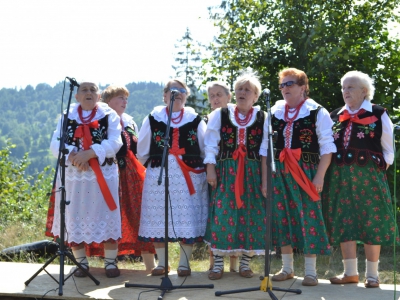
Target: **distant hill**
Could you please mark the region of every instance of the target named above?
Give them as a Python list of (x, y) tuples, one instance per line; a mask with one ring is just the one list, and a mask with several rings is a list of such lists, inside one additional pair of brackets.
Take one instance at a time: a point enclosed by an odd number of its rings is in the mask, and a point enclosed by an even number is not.
[[(7, 139), (10, 138), (12, 142), (18, 146), (12, 152), (11, 156), (15, 158), (21, 159), (26, 152), (29, 152), (29, 159), (31, 162), (27, 172), (32, 175), (41, 170), (46, 166), (54, 166), (56, 162), (54, 157), (50, 154), (49, 147), (52, 134), (56, 127), (62, 108), (63, 81), (53, 87), (44, 83), (38, 84), (35, 88), (29, 85), (24, 89), (14, 89), (4, 88), (0, 90), (0, 106), (2, 110), (0, 121), (0, 149), (4, 148)], [(130, 92), (126, 113), (131, 114), (140, 128), (143, 119), (155, 106), (163, 104), (162, 100), (163, 84), (151, 82), (139, 82), (125, 85)], [(68, 102), (69, 92), (69, 83), (67, 82), (64, 94), (64, 110)], [(76, 102), (75, 97), (76, 87), (72, 99), (72, 103)], [(107, 86), (99, 86), (103, 89)]]

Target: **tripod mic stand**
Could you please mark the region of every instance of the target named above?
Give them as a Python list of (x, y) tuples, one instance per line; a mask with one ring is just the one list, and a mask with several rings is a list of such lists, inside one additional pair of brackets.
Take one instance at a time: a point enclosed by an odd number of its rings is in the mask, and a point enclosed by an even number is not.
[[(66, 114), (64, 115), (62, 131), (62, 136), (60, 140), (59, 154), (57, 162), (61, 167), (61, 185), (59, 189), (61, 193), (60, 208), (60, 234), (59, 249), (56, 254), (51, 257), (34, 275), (25, 282), (26, 287), (41, 271), (44, 271), (55, 281), (59, 284), (59, 296), (63, 296), (63, 286), (66, 280), (74, 274), (72, 273), (64, 279), (64, 263), (66, 256), (88, 276), (93, 280), (97, 286), (101, 283), (93, 277), (75, 258), (71, 252), (66, 249), (65, 244), (65, 206), (69, 204), (69, 201), (66, 201), (65, 186), (65, 157), (69, 150), (65, 148), (66, 132), (68, 116), (74, 86), (80, 87), (75, 80), (67, 77), (71, 82), (70, 85), (70, 91)], [(59, 256), (60, 263), (59, 280), (53, 277), (46, 269), (47, 266), (54, 261)]]
[(214, 296), (220, 296), (225, 294), (229, 294), (247, 292), (260, 290), (264, 292), (268, 292), (270, 298), (274, 300), (278, 300), (278, 298), (273, 294), (272, 290), (300, 294), (303, 292), (299, 289), (288, 289), (276, 287), (272, 287), (272, 282), (269, 277), (270, 269), (270, 249), (272, 216), (271, 212), (272, 204), (272, 175), (276, 172), (274, 160), (274, 148), (273, 144), (274, 134), (272, 128), (271, 122), (270, 99), (270, 91), (267, 89), (265, 89), (262, 94), (266, 97), (267, 114), (268, 124), (268, 135), (269, 147), (268, 145), (269, 152), (267, 158), (267, 193), (266, 206), (265, 206), (267, 222), (266, 223), (265, 246), (265, 255), (264, 276), (260, 276), (261, 283), (259, 287), (255, 287), (235, 290), (227, 291), (216, 291)]
[(168, 154), (170, 135), (170, 128), (172, 116), (173, 109), (173, 105), (175, 100), (176, 91), (172, 90), (171, 95), (169, 107), (169, 112), (168, 116), (167, 127), (164, 139), (164, 144), (163, 153), (160, 170), (160, 174), (158, 180), (158, 185), (161, 185), (162, 181), (162, 175), (165, 168), (165, 179), (164, 183), (165, 189), (165, 234), (164, 238), (165, 260), (165, 277), (160, 278), (162, 281), (160, 285), (135, 284), (125, 283), (125, 287), (140, 287), (157, 289), (161, 290), (161, 294), (157, 299), (162, 299), (166, 292), (176, 289), (201, 288), (214, 288), (214, 284), (202, 285), (184, 285), (174, 286), (168, 276), (168, 224), (169, 220), (168, 213), (169, 182), (168, 169)]

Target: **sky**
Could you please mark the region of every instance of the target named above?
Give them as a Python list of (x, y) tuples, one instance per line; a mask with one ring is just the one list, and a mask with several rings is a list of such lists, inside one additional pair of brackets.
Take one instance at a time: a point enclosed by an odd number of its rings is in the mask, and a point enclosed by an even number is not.
[(40, 83), (46, 83), (52, 86), (64, 80), (66, 76), (74, 78), (78, 81), (86, 80), (102, 84), (124, 84), (141, 81), (166, 82), (176, 74), (171, 66), (176, 64), (173, 59), (177, 51), (175, 46), (189, 27), (193, 40), (208, 44), (218, 32), (208, 16), (208, 7), (219, 5), (221, 0), (71, 0), (67, 1), (49, 0), (0, 0), (0, 88), (24, 88), (28, 85), (35, 87)]

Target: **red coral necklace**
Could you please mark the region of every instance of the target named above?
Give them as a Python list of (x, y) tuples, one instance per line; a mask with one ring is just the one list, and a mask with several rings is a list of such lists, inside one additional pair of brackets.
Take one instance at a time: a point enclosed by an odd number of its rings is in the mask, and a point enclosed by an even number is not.
[[(306, 99), (302, 101), (301, 101), (296, 108), (293, 109), (289, 108), (288, 104), (285, 104), (285, 109), (284, 120), (287, 122), (293, 122), (297, 117), (302, 106), (306, 100)], [(294, 114), (293, 116), (289, 118), (289, 111)]]
[(253, 113), (253, 107), (250, 109), (248, 113), (243, 120), (239, 118), (239, 112), (237, 107), (236, 106), (234, 114), (236, 122), (241, 126), (246, 126), (249, 122), (252, 117)]
[[(180, 113), (177, 117), (173, 118), (172, 117), (171, 115), (171, 119), (172, 123), (176, 124), (180, 123), (183, 117), (184, 112), (184, 108), (183, 107), (180, 111)], [(167, 116), (169, 116), (169, 110), (167, 106), (166, 109)]]
[(98, 105), (96, 105), (93, 109), (91, 113), (86, 117), (83, 117), (83, 111), (81, 106), (78, 107), (78, 113), (79, 117), (81, 120), (83, 124), (87, 124), (91, 122), (95, 116), (98, 109)]

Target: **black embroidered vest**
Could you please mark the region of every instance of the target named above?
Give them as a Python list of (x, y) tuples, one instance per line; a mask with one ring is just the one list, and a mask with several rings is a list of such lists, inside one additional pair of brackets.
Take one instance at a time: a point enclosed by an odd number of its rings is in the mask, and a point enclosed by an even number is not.
[[(194, 120), (179, 127), (179, 148), (184, 148), (186, 153), (182, 155), (183, 162), (190, 167), (195, 168), (200, 168), (204, 167), (203, 160), (200, 156), (200, 149), (197, 134), (197, 129), (202, 119), (198, 114)], [(163, 122), (156, 121), (154, 117), (150, 115), (149, 118), (152, 137), (151, 136), (150, 152), (150, 156), (145, 165), (147, 167), (149, 163), (151, 168), (159, 167), (161, 163), (163, 151), (164, 137), (167, 125)], [(171, 127), (169, 135), (170, 137), (169, 142), (169, 146), (172, 147), (173, 136), (174, 128)]]
[[(98, 120), (99, 128), (90, 128), (92, 139), (92, 144), (100, 144), (105, 139), (107, 139), (108, 119), (108, 115)], [(76, 147), (80, 150), (82, 150), (81, 145), (78, 138), (74, 138), (75, 132), (79, 124), (75, 120), (67, 119), (67, 144), (72, 145)], [(106, 158), (102, 166), (106, 164), (110, 165), (115, 162), (113, 158)]]
[(137, 143), (138, 139), (137, 134), (135, 130), (132, 126), (127, 126), (122, 130), (121, 135), (121, 137), (123, 144), (122, 146), (116, 155), (116, 156), (118, 163), (119, 168), (124, 169), (126, 166), (126, 158), (128, 149), (131, 150), (134, 155), (136, 155), (137, 151)]
[(339, 122), (339, 116), (344, 113), (338, 114), (338, 112), (341, 108), (334, 110), (330, 115), (334, 123), (333, 128), (333, 135), (335, 144), (337, 148), (337, 153), (334, 153), (332, 159), (332, 164), (334, 162), (338, 165), (349, 165), (355, 163), (360, 166), (364, 166), (370, 160), (374, 161), (380, 169), (386, 169), (386, 163), (383, 156), (381, 143), (382, 129), (381, 115), (385, 112), (385, 108), (377, 105), (372, 105), (372, 112), (366, 111), (357, 116), (361, 119), (366, 117), (375, 116), (378, 120), (374, 123), (367, 125), (353, 123), (350, 135), (350, 139), (347, 149), (344, 148), (343, 140), (345, 135), (345, 131), (349, 121)]
[[(232, 159), (233, 153), (237, 148), (238, 144), (238, 140), (239, 128), (232, 123), (229, 117), (229, 112), (228, 108), (221, 108), (221, 127), (220, 134), (221, 138), (219, 146), (219, 153), (216, 160)], [(255, 121), (250, 126), (246, 127), (246, 153), (247, 159), (252, 160), (256, 160), (260, 161), (260, 157), (259, 152), (262, 140), (263, 134), (263, 129), (265, 117), (265, 113), (262, 111), (258, 111), (256, 115)]]
[[(319, 150), (318, 137), (316, 132), (316, 128), (315, 124), (317, 120), (317, 114), (321, 107), (319, 107), (315, 110), (310, 111), (310, 115), (303, 118), (296, 119), (293, 123), (293, 129), (291, 138), (292, 138), (291, 142), (290, 149), (294, 149), (301, 148), (302, 154), (302, 158), (303, 162), (314, 164), (319, 164)], [(274, 141), (274, 148), (276, 148), (275, 157), (276, 160), (279, 160), (279, 156), (281, 152), (285, 147), (284, 130), (287, 123), (286, 121), (276, 118), (274, 114), (271, 121), (273, 131), (277, 133), (277, 137)]]

